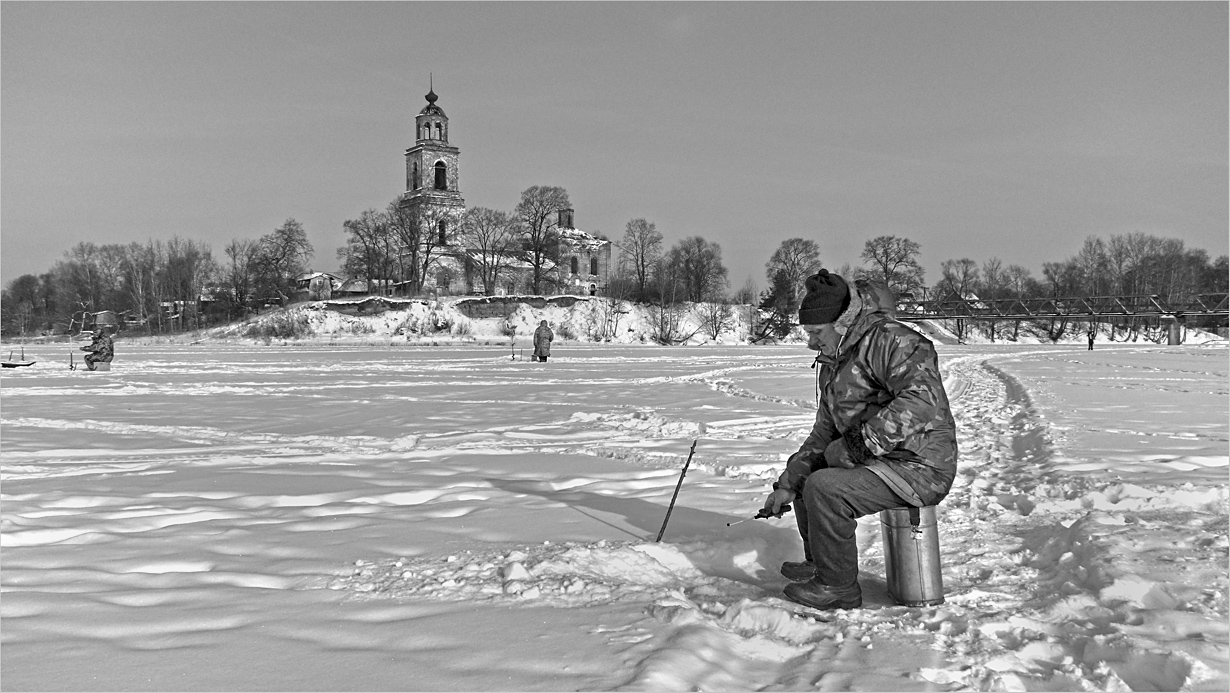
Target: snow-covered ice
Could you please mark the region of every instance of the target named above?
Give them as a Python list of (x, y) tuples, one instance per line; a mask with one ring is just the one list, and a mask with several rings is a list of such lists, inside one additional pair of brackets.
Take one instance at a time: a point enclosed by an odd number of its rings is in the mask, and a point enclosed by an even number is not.
[[(755, 514), (784, 459), (806, 434), (815, 410), (810, 354), (801, 345), (659, 347), (558, 341), (547, 365), (512, 359), (508, 343), (464, 346), (206, 343), (139, 345), (120, 340), (111, 373), (71, 372), (49, 352), (33, 367), (3, 373), (2, 649), (3, 686), (10, 690), (1226, 690), (1228, 686), (1228, 372), (1225, 342), (1193, 346), (974, 345), (938, 347), (960, 434), (960, 474), (939, 512), (946, 604), (925, 608), (897, 607), (887, 598), (877, 518), (864, 518), (859, 534), (865, 609), (821, 614), (783, 601), (777, 565), (801, 554), (792, 518), (726, 524)], [(661, 544), (654, 542), (692, 441), (697, 449)]]

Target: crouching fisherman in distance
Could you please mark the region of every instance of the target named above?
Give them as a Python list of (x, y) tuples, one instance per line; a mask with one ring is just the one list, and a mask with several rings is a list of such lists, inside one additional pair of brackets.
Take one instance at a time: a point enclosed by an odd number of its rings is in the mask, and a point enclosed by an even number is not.
[(113, 340), (107, 333), (105, 328), (99, 327), (94, 330), (92, 340), (90, 344), (80, 347), (82, 351), (90, 352), (84, 357), (88, 370), (97, 370), (97, 363), (109, 363), (113, 360), (114, 352)]
[(550, 348), (554, 335), (544, 318), (540, 323), (533, 336), (534, 351), (532, 357), (534, 361), (546, 362), (550, 354)]
[(765, 503), (765, 511), (780, 516), (782, 506), (793, 501), (806, 560), (782, 564), (781, 573), (794, 582), (785, 588), (786, 598), (816, 609), (858, 608), (862, 603), (855, 535), (858, 518), (890, 508), (935, 505), (949, 492), (955, 476), (957, 455), (955, 426), (931, 341), (894, 319), (895, 303), (887, 289), (877, 282), (857, 279), (852, 290), (842, 278), (823, 270), (808, 278), (798, 320), (809, 336), (808, 348), (817, 351), (819, 408), (811, 434), (790, 458)]

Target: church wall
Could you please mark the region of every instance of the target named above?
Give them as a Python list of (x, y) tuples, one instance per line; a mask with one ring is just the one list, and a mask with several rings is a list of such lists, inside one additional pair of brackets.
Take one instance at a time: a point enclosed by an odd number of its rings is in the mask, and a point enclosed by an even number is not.
[[(606, 242), (597, 248), (561, 248), (560, 263), (557, 268), (556, 279), (562, 293), (572, 293), (589, 296), (591, 285), (595, 285), (600, 293), (605, 288), (610, 278), (612, 250), (612, 243)], [(597, 275), (590, 273), (591, 261), (595, 257), (598, 261)], [(571, 271), (571, 260), (575, 257), (578, 262), (578, 273), (574, 275)]]
[(467, 317), (473, 319), (505, 317), (513, 312), (520, 305), (527, 305), (536, 309), (542, 309), (548, 306), (556, 306), (568, 309), (578, 301), (586, 299), (570, 296), (558, 296), (549, 298), (534, 296), (497, 296), (458, 300), (454, 308)]

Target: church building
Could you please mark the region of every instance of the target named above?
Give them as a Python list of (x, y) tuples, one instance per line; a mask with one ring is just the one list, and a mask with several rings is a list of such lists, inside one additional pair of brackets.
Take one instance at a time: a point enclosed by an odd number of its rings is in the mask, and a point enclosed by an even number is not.
[(436, 103), (438, 96), (431, 89), (425, 97), (428, 103), (415, 118), (416, 141), (414, 146), (406, 150), (406, 192), (402, 195), (400, 206), (413, 214), (412, 218), (424, 220), (431, 224), (440, 244), (448, 244), (453, 238), (452, 233), (465, 211), (465, 203), (459, 192), (459, 149), (448, 143), (448, 119), (443, 110)]
[[(449, 144), (449, 119), (437, 103), (438, 97), (432, 88), (425, 97), (428, 103), (415, 118), (415, 145), (405, 150), (406, 172), (406, 188), (400, 199), (400, 207), (429, 227), (440, 258), (432, 285), (442, 294), (480, 293), (483, 287), (478, 277), (473, 256), (466, 248), (458, 232), (466, 207), (459, 188), (459, 148)], [(572, 209), (558, 210), (555, 225), (560, 239), (558, 256), (559, 262), (547, 268), (547, 292), (579, 295), (595, 295), (606, 287), (610, 276), (612, 243), (575, 228)], [(509, 268), (499, 280), (496, 292), (502, 294), (528, 293), (531, 280), (529, 264), (518, 258), (509, 258)]]

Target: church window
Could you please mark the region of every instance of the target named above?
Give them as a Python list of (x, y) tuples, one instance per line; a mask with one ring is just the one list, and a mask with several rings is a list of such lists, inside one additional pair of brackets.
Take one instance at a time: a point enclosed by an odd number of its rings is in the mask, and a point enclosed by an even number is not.
[(447, 220), (440, 220), (438, 223), (438, 227), (439, 245), (447, 245)]
[(434, 167), (435, 173), (435, 189), (442, 190), (447, 190), (447, 171), (445, 163), (442, 161), (437, 161)]
[(436, 131), (436, 135), (435, 139), (442, 140), (443, 138), (443, 129), (441, 123), (437, 122), (435, 125)]
[(590, 262), (590, 275), (597, 275), (599, 265), (597, 257), (591, 257)]
[(571, 274), (576, 275), (579, 271), (579, 265), (578, 258), (574, 255), (571, 259)]
[(412, 163), (412, 189), (416, 190), (420, 188), (420, 179), (419, 166), (417, 161)]

